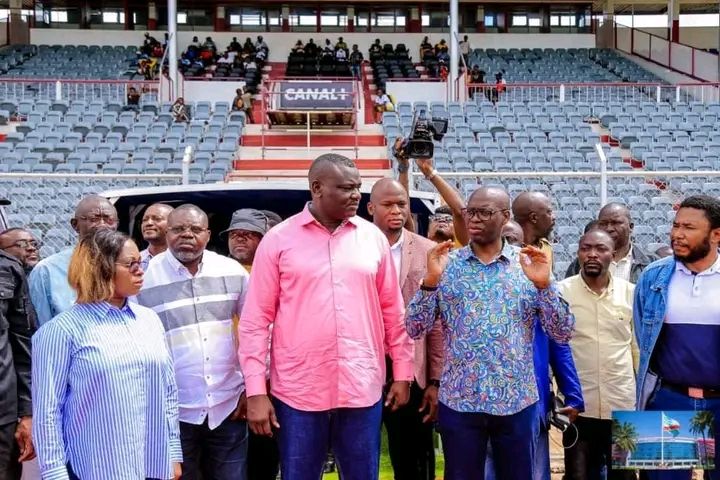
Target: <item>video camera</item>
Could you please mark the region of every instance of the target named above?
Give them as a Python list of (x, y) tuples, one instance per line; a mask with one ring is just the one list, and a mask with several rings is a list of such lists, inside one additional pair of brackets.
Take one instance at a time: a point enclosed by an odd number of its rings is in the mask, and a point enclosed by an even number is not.
[(427, 119), (427, 113), (425, 109), (420, 109), (416, 114), (413, 122), (410, 135), (402, 143), (397, 149), (393, 149), (394, 156), (405, 156), (409, 158), (433, 158), (434, 148), (433, 140), (437, 141), (441, 141), (448, 128), (448, 120), (440, 118)]

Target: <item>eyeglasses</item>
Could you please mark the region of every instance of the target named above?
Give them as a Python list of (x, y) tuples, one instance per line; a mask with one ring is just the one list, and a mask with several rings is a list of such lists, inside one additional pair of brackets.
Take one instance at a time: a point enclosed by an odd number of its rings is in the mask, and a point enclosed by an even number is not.
[(453, 220), (452, 216), (448, 214), (434, 214), (429, 217), (430, 222), (445, 223), (451, 223)]
[(116, 265), (120, 265), (124, 267), (132, 274), (138, 274), (143, 272), (142, 264), (141, 261), (132, 261), (128, 263), (119, 262), (115, 262)]
[(108, 225), (115, 225), (118, 221), (117, 217), (109, 215), (93, 215), (91, 216), (77, 216), (76, 218), (80, 220), (86, 221), (92, 224), (97, 224), (102, 222)]
[(168, 229), (169, 232), (175, 235), (180, 235), (188, 231), (194, 236), (198, 236), (207, 231), (207, 228), (196, 226), (179, 226), (173, 227)]
[(26, 250), (30, 248), (37, 249), (41, 246), (40, 245), (36, 240), (19, 240), (5, 248), (13, 247), (17, 247)]
[(509, 209), (498, 209), (494, 210), (484, 209), (471, 208), (467, 208), (462, 211), (469, 219), (476, 217), (482, 221), (486, 221), (490, 219), (494, 215), (499, 212), (505, 212)]

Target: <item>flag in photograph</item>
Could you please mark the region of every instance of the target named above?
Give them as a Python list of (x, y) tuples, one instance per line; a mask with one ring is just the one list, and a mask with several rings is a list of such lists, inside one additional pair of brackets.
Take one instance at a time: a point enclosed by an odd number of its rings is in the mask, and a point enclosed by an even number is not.
[(678, 421), (669, 417), (663, 412), (662, 415), (663, 431), (670, 433), (673, 437), (677, 437), (680, 432), (680, 425)]

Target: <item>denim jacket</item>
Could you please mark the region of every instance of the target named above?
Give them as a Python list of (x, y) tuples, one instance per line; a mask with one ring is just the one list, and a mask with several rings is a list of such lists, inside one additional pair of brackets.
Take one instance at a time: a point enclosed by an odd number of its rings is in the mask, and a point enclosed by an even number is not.
[(675, 260), (672, 255), (651, 264), (645, 269), (636, 286), (633, 310), (634, 329), (640, 354), (639, 366), (637, 374), (637, 410), (643, 410), (647, 402), (657, 385), (658, 376), (649, 370), (650, 360), (657, 340), (660, 334), (664, 321), (666, 312), (669, 284), (675, 269)]

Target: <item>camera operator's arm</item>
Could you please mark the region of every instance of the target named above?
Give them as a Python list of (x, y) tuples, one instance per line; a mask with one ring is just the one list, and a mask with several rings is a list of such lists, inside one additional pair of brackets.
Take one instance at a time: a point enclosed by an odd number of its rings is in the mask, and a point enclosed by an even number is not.
[[(402, 184), (406, 191), (410, 194), (410, 182), (409, 173), (410, 161), (408, 157), (401, 153), (401, 147), (404, 140), (402, 137), (398, 137), (395, 141), (393, 152), (398, 165), (398, 181)], [(414, 220), (411, 213), (407, 218), (405, 226), (406, 229), (413, 232), (417, 232)]]
[(452, 211), (456, 240), (463, 246), (469, 244), (469, 237), (464, 218), (463, 211), (465, 207), (465, 203), (459, 192), (438, 174), (434, 168), (432, 158), (419, 158), (415, 160), (416, 164), (427, 180), (432, 183), (444, 201)]

